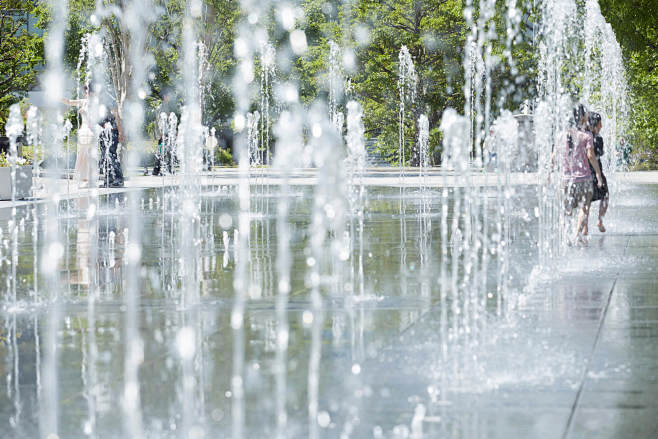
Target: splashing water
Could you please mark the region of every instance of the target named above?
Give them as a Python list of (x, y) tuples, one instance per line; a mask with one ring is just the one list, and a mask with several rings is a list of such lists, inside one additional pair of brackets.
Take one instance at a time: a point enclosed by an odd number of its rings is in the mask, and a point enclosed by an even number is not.
[(419, 117), (418, 124), (419, 129), (418, 140), (419, 162), (419, 174), (422, 180), (422, 186), (424, 190), (426, 186), (425, 179), (428, 166), (429, 166), (428, 147), (429, 141), (429, 122), (427, 116), (423, 114)]
[(259, 146), (258, 136), (259, 136), (260, 114), (257, 110), (255, 112), (247, 114), (248, 146), (250, 161), (250, 166), (258, 166), (262, 164), (262, 156), (259, 152), (258, 144)]
[(272, 44), (268, 42), (262, 42), (260, 46), (260, 58), (261, 62), (260, 83), (260, 156), (258, 160), (259, 164), (270, 164), (272, 160), (270, 146), (271, 118), (272, 114), (272, 91), (275, 87), (276, 73), (276, 50)]
[(328, 60), (329, 72), (328, 82), (329, 96), (329, 117), (337, 131), (342, 134), (344, 122), (344, 115), (339, 109), (339, 104), (344, 94), (343, 88), (343, 76), (341, 67), (342, 63), (341, 50), (337, 43), (332, 40), (328, 41), (329, 51), (329, 56)]
[[(354, 100), (347, 103), (347, 131), (346, 140), (347, 148), (346, 169), (348, 177), (348, 200), (350, 208), (350, 246), (352, 247), (356, 241), (359, 245), (356, 269), (353, 262), (351, 268), (351, 277), (353, 285), (358, 285), (358, 293), (361, 298), (365, 295), (364, 274), (364, 237), (365, 189), (363, 180), (365, 171), (366, 159), (366, 153), (364, 137), (364, 128), (362, 120), (363, 112), (361, 105)], [(355, 233), (354, 217), (358, 218), (358, 228)], [(354, 254), (354, 249), (350, 247), (350, 254)]]
[(23, 118), (20, 113), (20, 108), (18, 104), (15, 104), (10, 107), (9, 114), (6, 125), (6, 133), (10, 140), (9, 159), (10, 167), (11, 203), (12, 201), (10, 228), (11, 243), (11, 268), (12, 266), (11, 276), (7, 281), (11, 283), (9, 288), (10, 292), (9, 302), (11, 307), (15, 307), (17, 303), (17, 282), (18, 248), (18, 230), (16, 206), (15, 206), (17, 194), (16, 192), (17, 180), (17, 161), (18, 157), (17, 142), (18, 137), (22, 135), (24, 130)]
[[(145, 190), (118, 191), (117, 198), (93, 188), (63, 209), (63, 185), (49, 184), (64, 172), (59, 162), (40, 177), (36, 148), (43, 147), (47, 159), (60, 157), (66, 123), (53, 108), (29, 109), (27, 126), (28, 142), (34, 147), (34, 194), (44, 195), (36, 184), (44, 184), (47, 202), (32, 209), (33, 303), (47, 310), (46, 338), (40, 342), (36, 315), (34, 326), (41, 433), (67, 435), (58, 417), (69, 411), (60, 398), (59, 350), (76, 330), (82, 335), (80, 371), (84, 397), (82, 431), (91, 437), (101, 437), (108, 404), (121, 403), (124, 435), (131, 437), (229, 435), (237, 439), (251, 436), (260, 428), (281, 438), (293, 435), (317, 437), (333, 433), (358, 436), (358, 421), (369, 422), (361, 406), (372, 390), (362, 379), (380, 346), (367, 340), (381, 322), (367, 309), (381, 299), (400, 316), (385, 322), (386, 331), (410, 330), (438, 296), (439, 331), (440, 379), (456, 378), (433, 394), (445, 399), (448, 389), (469, 389), (469, 378), (483, 372), (476, 354), (494, 320), (503, 321), (514, 313), (520, 299), (514, 288), (514, 217), (529, 213), (515, 205), (519, 190), (514, 180), (520, 155), (536, 149), (538, 174), (539, 265), (548, 269), (561, 254), (562, 215), (551, 168), (551, 150), (566, 127), (565, 117), (575, 96), (567, 77), (582, 78), (580, 99), (603, 115), (605, 143), (611, 147), (624, 131), (627, 112), (625, 76), (619, 45), (594, 0), (588, 0), (582, 11), (573, 0), (543, 0), (538, 5), (541, 17), (535, 42), (539, 56), (538, 99), (524, 96), (528, 115), (524, 120), (508, 110), (520, 101), (505, 89), (493, 99), (495, 74), (518, 68), (512, 55), (522, 18), (515, 1), (483, 2), (465, 9), (468, 27), (464, 63), (466, 75), (464, 116), (449, 108), (443, 113), (442, 184), (435, 187), (429, 171), (430, 122), (417, 101), (418, 77), (410, 51), (402, 45), (398, 65), (400, 198), (399, 211), (388, 206), (397, 195), (383, 188), (365, 189), (378, 170), (366, 169), (364, 101), (357, 103), (359, 86), (343, 91), (349, 48), (328, 42), (328, 95), (302, 105), (300, 85), (289, 68), (308, 51), (302, 10), (291, 4), (244, 0), (233, 51), (237, 64), (231, 88), (236, 106), (230, 123), (235, 127), (233, 155), (239, 168), (227, 172), (226, 182), (208, 184), (201, 171), (202, 145), (210, 133), (205, 104), (211, 89), (210, 51), (197, 34), (204, 11), (195, 0), (186, 4), (181, 51), (181, 80), (176, 85), (185, 102), (179, 120), (175, 112), (156, 116), (162, 137), (163, 186), (144, 198)], [(96, 18), (116, 16), (131, 38), (128, 56), (133, 67), (123, 106), (127, 169), (135, 169), (144, 143), (144, 96), (148, 96), (150, 64), (146, 48), (152, 3), (134, 0), (113, 12), (100, 6)], [(84, 36), (77, 66), (78, 98), (83, 84), (95, 91), (89, 99), (89, 123), (94, 143), (100, 138), (108, 155), (112, 131), (96, 124), (108, 109), (99, 98), (113, 92), (106, 79), (107, 43), (96, 33)], [(7, 276), (6, 306), (16, 304), (24, 289), (18, 260), (28, 216), (15, 209), (8, 224), (12, 276)], [(61, 53), (65, 16), (57, 13), (48, 36), (48, 69), (44, 78), (54, 104), (64, 91)], [(8, 377), (15, 422), (21, 424), (23, 377), (19, 329), (8, 318)], [(421, 438), (433, 417), (422, 403), (409, 399), (411, 412), (395, 431)], [(326, 379), (342, 378), (360, 402), (338, 401)], [(60, 312), (69, 303), (88, 305), (84, 317), (73, 323)], [(79, 285), (73, 285), (68, 253), (74, 247), (82, 266)], [(171, 379), (170, 400), (154, 402), (153, 379), (164, 388)], [(105, 390), (108, 370), (123, 370), (118, 389)], [(498, 154), (494, 171), (483, 166), (483, 144)], [(20, 132), (15, 107), (8, 128), (14, 147)], [(534, 146), (523, 143), (523, 122), (531, 118)], [(106, 310), (117, 305), (121, 318), (115, 329)], [(496, 26), (496, 7), (505, 14), (503, 34)], [(260, 186), (254, 190), (253, 167), (262, 165)], [(419, 165), (418, 178), (404, 175), (408, 164)], [(157, 305), (163, 309), (163, 328), (157, 327)], [(403, 303), (422, 302), (411, 310), (399, 310)], [(403, 187), (420, 185), (420, 195)], [(125, 221), (111, 231), (107, 223)], [(158, 346), (166, 350), (161, 357), (153, 353)], [(505, 46), (501, 54), (494, 50), (502, 41)], [(270, 238), (269, 224), (277, 224)], [(153, 365), (153, 377), (145, 373)]]
[(405, 124), (406, 118), (407, 104), (413, 105), (416, 98), (418, 79), (412, 57), (407, 47), (403, 45), (400, 50), (399, 54), (398, 79), (399, 103), (399, 155), (398, 159), (400, 168), (400, 176), (402, 179), (406, 160), (405, 152), (406, 144)]

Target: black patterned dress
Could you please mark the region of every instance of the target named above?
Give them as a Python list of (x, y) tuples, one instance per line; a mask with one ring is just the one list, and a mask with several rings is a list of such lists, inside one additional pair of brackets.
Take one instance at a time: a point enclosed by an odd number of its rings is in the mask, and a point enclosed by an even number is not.
[(600, 157), (604, 154), (604, 145), (603, 140), (601, 136), (598, 135), (594, 137), (594, 149), (599, 168), (601, 170), (602, 180), (603, 180), (601, 189), (598, 186), (598, 181), (595, 172), (590, 162), (590, 166), (593, 179), (593, 193), (592, 202), (594, 201), (603, 200), (607, 196), (608, 192), (607, 179), (603, 173), (603, 169)]

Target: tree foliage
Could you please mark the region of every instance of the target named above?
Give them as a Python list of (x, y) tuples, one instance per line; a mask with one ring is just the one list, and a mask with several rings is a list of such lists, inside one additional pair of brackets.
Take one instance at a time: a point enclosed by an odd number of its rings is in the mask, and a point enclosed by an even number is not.
[[(133, 69), (128, 55), (131, 35), (117, 15), (125, 10), (126, 0), (103, 0), (102, 5), (107, 14), (96, 16), (96, 0), (70, 0), (68, 24), (65, 36), (65, 49), (64, 60), (74, 80), (83, 36), (90, 32), (100, 32), (105, 42), (107, 76), (117, 105), (121, 109), (126, 98)], [(151, 131), (155, 122), (157, 112), (165, 98), (171, 102), (170, 108), (179, 108), (183, 101), (182, 92), (178, 87), (181, 79), (182, 23), (186, 4), (186, 0), (153, 0), (153, 13), (155, 18), (147, 32), (147, 48), (150, 58), (145, 58), (143, 62), (150, 62), (149, 89), (146, 100), (147, 108), (146, 130)], [(198, 39), (206, 46), (209, 65), (207, 83), (208, 89), (204, 105), (205, 123), (212, 124), (225, 123), (232, 111), (232, 100), (229, 86), (234, 64), (233, 53), (234, 27), (240, 12), (232, 0), (204, 0), (203, 17), (197, 24)], [(47, 28), (50, 14), (46, 5), (42, 4), (38, 12), (40, 27)]]
[(34, 23), (30, 23), (30, 15), (35, 9), (33, 2), (22, 0), (0, 0), (0, 131), (4, 131), (4, 124), (8, 115), (9, 106), (19, 101), (36, 82), (39, 71), (37, 67), (43, 63), (43, 38), (38, 32), (28, 32), (28, 26), (33, 26)]
[(418, 77), (417, 95), (414, 104), (408, 103), (405, 115), (405, 158), (411, 157), (417, 134), (416, 125), (420, 114), (426, 113), (433, 128), (430, 146), (439, 146), (438, 122), (444, 108), (451, 107), (462, 109), (464, 100), (462, 86), (462, 54), (466, 30), (463, 15), (463, 2), (459, 0), (401, 0), (397, 1), (363, 0), (355, 2), (328, 2), (317, 0), (306, 0), (302, 3), (306, 17), (303, 26), (309, 42), (309, 50), (297, 62), (303, 99), (308, 100), (327, 92), (327, 73), (329, 69), (329, 40), (333, 40), (343, 46), (343, 50), (354, 54), (355, 63), (344, 70), (343, 75), (350, 85), (342, 104), (348, 99), (356, 99), (363, 105), (367, 137), (377, 140), (378, 149), (393, 162), (398, 162), (399, 95), (398, 84), (398, 54), (402, 45), (407, 46), (413, 59)]
[(398, 54), (402, 45), (407, 47), (413, 59), (418, 77), (417, 96), (415, 102), (406, 113), (405, 128), (406, 137), (405, 156), (410, 157), (415, 141), (416, 125), (420, 114), (425, 113), (433, 130), (430, 142), (431, 146), (438, 146), (438, 123), (444, 109), (448, 107), (462, 109), (464, 100), (462, 55), (467, 28), (463, 15), (463, 3), (458, 0), (444, 0), (436, 1), (422, 0), (386, 1), (364, 0), (357, 3), (354, 17), (358, 59), (357, 73), (353, 80), (355, 94), (362, 98), (364, 109), (366, 130), (371, 135), (377, 136), (379, 149), (386, 155), (398, 161), (398, 113), (400, 100), (398, 86)]
[(630, 108), (630, 140), (636, 152), (649, 151), (656, 166), (658, 151), (658, 100), (658, 20), (658, 3), (654, 0), (600, 0), (602, 13), (611, 24), (622, 47), (625, 58), (631, 97)]
[[(305, 53), (290, 58), (291, 65), (279, 65), (278, 80), (298, 82), (302, 102), (308, 103), (318, 98), (329, 99), (329, 69), (329, 43), (331, 39), (343, 47), (342, 60), (353, 59), (352, 65), (339, 62), (342, 77), (349, 86), (344, 96), (338, 96), (338, 108), (344, 112), (347, 100), (356, 99), (362, 104), (367, 135), (392, 162), (398, 161), (399, 112), (398, 53), (403, 44), (407, 47), (413, 59), (418, 77), (417, 100), (407, 103), (404, 122), (405, 156), (417, 164), (413, 151), (417, 138), (417, 122), (420, 114), (426, 114), (431, 126), (430, 147), (437, 159), (441, 141), (438, 127), (443, 111), (448, 107), (464, 111), (464, 45), (471, 30), (464, 16), (464, 0), (299, 0), (298, 4), (303, 12), (296, 25), (305, 31), (308, 47)], [(657, 149), (658, 142), (658, 72), (658, 30), (655, 19), (658, 5), (654, 0), (599, 0), (603, 14), (611, 22), (623, 48), (631, 87), (631, 139), (635, 147)], [(491, 108), (516, 111), (524, 100), (532, 100), (536, 95), (537, 48), (533, 46), (537, 11), (536, 2), (497, 0), (492, 21), (485, 28), (491, 43)], [(238, 23), (243, 18), (235, 0), (203, 0), (202, 16), (196, 27), (198, 38), (207, 47), (208, 61), (207, 89), (204, 102), (204, 125), (227, 126), (233, 112), (231, 84), (235, 63), (233, 44)], [(146, 101), (148, 126), (152, 126), (166, 96), (177, 109), (184, 103), (181, 85), (182, 20), (187, 0), (152, 0), (154, 20), (147, 32), (147, 48), (151, 65)], [(17, 0), (0, 0), (2, 15), (1, 49), (4, 57), (0, 67), (0, 115), (35, 83), (39, 66), (43, 61), (43, 38), (37, 34), (21, 32), (25, 24), (7, 12), (12, 8), (39, 17), (39, 27), (46, 30), (49, 18), (47, 2), (28, 2)], [(64, 58), (73, 78), (83, 35), (94, 30), (104, 35), (112, 86), (120, 106), (125, 98), (132, 69), (126, 53), (130, 43), (130, 35), (113, 13), (91, 19), (98, 4), (120, 14), (126, 0), (69, 0), (69, 15)], [(272, 43), (281, 51), (288, 51), (288, 33), (277, 27), (274, 6), (266, 19)], [(515, 3), (520, 17), (519, 26), (509, 35), (506, 8)], [(481, 0), (473, 0), (473, 21), (479, 20)]]

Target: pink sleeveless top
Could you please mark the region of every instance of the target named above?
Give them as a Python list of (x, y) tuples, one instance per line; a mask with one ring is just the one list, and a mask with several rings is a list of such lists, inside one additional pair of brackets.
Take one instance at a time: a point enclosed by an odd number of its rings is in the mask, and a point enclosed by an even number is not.
[[(591, 172), (588, 161), (587, 154), (588, 149), (593, 149), (593, 137), (591, 133), (574, 129), (570, 129), (564, 136), (562, 144), (563, 146), (563, 171), (564, 179), (574, 181), (574, 182), (591, 180)], [(572, 143), (572, 148), (569, 147), (568, 133), (571, 135)]]

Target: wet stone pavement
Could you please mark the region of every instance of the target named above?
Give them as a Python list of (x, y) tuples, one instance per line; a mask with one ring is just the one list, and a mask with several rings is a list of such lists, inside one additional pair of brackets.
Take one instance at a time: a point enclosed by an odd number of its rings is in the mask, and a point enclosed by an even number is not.
[[(358, 437), (366, 437), (369, 431), (394, 432), (380, 437), (404, 437), (422, 431), (425, 437), (468, 438), (629, 438), (652, 439), (658, 437), (658, 185), (622, 186), (612, 195), (617, 197), (606, 218), (607, 233), (602, 234), (595, 229), (594, 218), (590, 219), (591, 237), (587, 248), (574, 248), (551, 269), (532, 272), (520, 296), (518, 309), (507, 318), (489, 323), (478, 345), (445, 360), (440, 351), (440, 312), (434, 309), (424, 315), (413, 327), (391, 341), (386, 348), (361, 368), (373, 371), (364, 379), (371, 395), (360, 415), (361, 420), (386, 419), (383, 424), (360, 423)], [(517, 268), (531, 271), (533, 264), (516, 259)]]
[[(458, 336), (450, 331), (453, 315), (441, 305), (439, 195), (432, 191), (424, 206), (416, 192), (411, 192), (406, 217), (398, 215), (398, 189), (370, 188), (365, 230), (365, 298), (349, 306), (339, 297), (325, 301), (319, 385), (319, 437), (388, 438), (627, 438), (654, 439), (658, 431), (658, 184), (615, 183), (604, 235), (596, 229), (593, 210), (588, 247), (572, 248), (552, 266), (537, 268), (537, 221), (520, 213), (512, 218), (511, 276), (515, 306), (497, 314), (494, 300)], [(195, 371), (198, 395), (192, 400), (207, 437), (230, 437), (232, 337), (230, 321), (234, 259), (222, 243), (222, 230), (210, 231), (202, 251), (202, 307), (181, 311), (171, 291), (161, 287), (177, 276), (174, 258), (178, 226), (172, 214), (144, 208), (144, 260), (146, 277), (139, 317), (145, 360), (140, 369), (141, 413), (147, 438), (181, 438), (183, 372), (173, 343), (181, 326), (195, 327), (199, 358)], [(63, 220), (62, 229), (70, 232), (69, 261), (61, 289), (69, 295), (62, 305), (58, 341), (59, 425), (61, 438), (123, 438), (121, 402), (125, 348), (124, 313), (120, 296), (123, 281), (121, 239), (109, 247), (108, 234), (121, 232), (127, 221), (119, 198), (110, 198), (100, 211), (101, 297), (91, 320), (86, 300), (89, 273), (79, 266), (89, 242), (83, 204)], [(272, 437), (276, 424), (274, 405), (274, 356), (276, 315), (272, 293), (276, 247), (275, 226), (276, 198), (267, 196), (254, 202), (264, 211), (254, 222), (252, 282), (261, 285), (260, 296), (250, 299), (245, 316), (246, 339), (245, 371), (246, 437)], [(49, 309), (43, 307), (16, 313), (4, 312), (0, 349), (0, 438), (39, 438), (43, 353)], [(290, 327), (287, 382), (288, 437), (308, 437), (307, 396), (310, 331), (305, 321), (308, 302), (304, 286), (305, 264), (303, 230), (309, 225), (308, 192), (297, 188), (291, 213), (293, 258), (292, 291), (287, 311)], [(211, 198), (201, 211), (208, 219), (235, 208), (235, 201), (227, 194)], [(29, 282), (31, 241), (21, 245), (19, 294), (26, 298)], [(531, 213), (537, 203), (534, 186), (516, 187), (515, 198)], [(432, 218), (431, 239), (418, 241), (423, 232), (422, 209)], [(146, 191), (144, 205), (157, 195)], [(489, 278), (495, 278), (494, 263)]]

